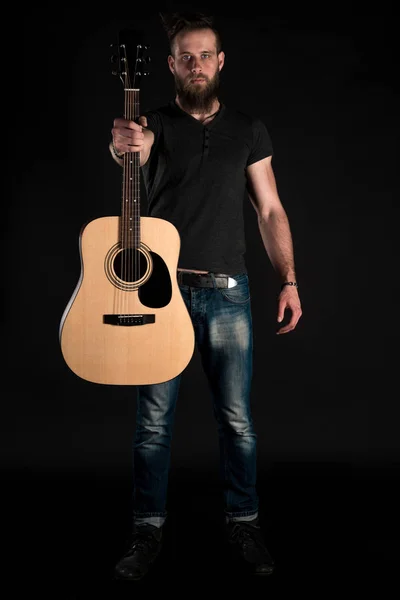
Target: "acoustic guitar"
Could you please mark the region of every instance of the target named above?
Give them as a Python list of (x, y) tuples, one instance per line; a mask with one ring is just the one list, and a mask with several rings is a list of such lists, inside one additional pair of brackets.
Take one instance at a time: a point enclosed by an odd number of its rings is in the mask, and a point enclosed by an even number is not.
[[(121, 215), (96, 218), (83, 226), (79, 238), (79, 250), (81, 265), (79, 281), (63, 313), (59, 329), (59, 337), (63, 358), (70, 369), (82, 379), (99, 384), (132, 385), (161, 383), (172, 379), (185, 369), (193, 355), (195, 343), (194, 328), (179, 288), (177, 278), (177, 268), (181, 242), (179, 233), (173, 224), (164, 219), (140, 216), (140, 156), (138, 152), (124, 153), (122, 173), (122, 192)], [(139, 44), (133, 47), (132, 32), (124, 29), (118, 35), (117, 55), (112, 57), (118, 68), (112, 73), (119, 76), (124, 86), (124, 117), (133, 121), (139, 117), (139, 97), (141, 80), (149, 58), (146, 54), (149, 46)]]

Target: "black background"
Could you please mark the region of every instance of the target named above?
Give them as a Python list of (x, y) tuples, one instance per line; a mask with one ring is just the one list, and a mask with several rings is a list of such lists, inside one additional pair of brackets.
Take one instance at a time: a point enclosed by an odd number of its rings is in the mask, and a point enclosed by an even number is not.
[[(259, 442), (259, 490), (267, 545), (277, 561), (277, 572), (267, 581), (246, 582), (249, 588), (320, 591), (347, 574), (358, 587), (366, 574), (383, 585), (398, 568), (399, 527), (396, 519), (399, 454), (397, 381), (397, 224), (395, 207), (398, 197), (397, 134), (398, 92), (394, 16), (388, 4), (380, 3), (373, 11), (351, 3), (305, 4), (258, 11), (247, 4), (235, 13), (200, 5), (217, 16), (226, 54), (221, 96), (224, 102), (264, 119), (275, 147), (273, 163), (280, 195), (291, 225), (303, 315), (294, 332), (276, 337), (278, 282), (264, 249), (251, 203), (245, 205), (247, 260), (251, 288), (254, 329), (253, 415)], [(81, 225), (94, 217), (120, 214), (121, 171), (107, 151), (113, 119), (123, 113), (123, 84), (111, 74), (110, 49), (119, 29), (129, 25), (145, 29), (151, 48), (152, 65), (141, 91), (141, 108), (152, 108), (174, 97), (173, 79), (167, 67), (168, 44), (157, 13), (188, 8), (174, 3), (140, 10), (127, 3), (113, 9), (83, 4), (12, 10), (4, 23), (3, 96), (3, 182), (3, 330), (2, 475), (10, 564), (4, 571), (42, 591), (51, 582), (55, 597), (76, 598), (124, 593), (112, 577), (112, 568), (124, 549), (131, 525), (131, 450), (136, 408), (134, 388), (97, 385), (78, 379), (63, 362), (58, 341), (58, 323), (80, 275), (78, 240)], [(155, 589), (160, 582), (172, 591), (189, 590), (186, 584), (218, 589), (237, 581), (224, 560), (218, 530), (222, 506), (217, 471), (217, 437), (206, 380), (196, 351), (184, 374), (175, 421), (169, 496), (170, 536), (164, 559), (139, 589)], [(142, 194), (142, 214), (147, 210)]]

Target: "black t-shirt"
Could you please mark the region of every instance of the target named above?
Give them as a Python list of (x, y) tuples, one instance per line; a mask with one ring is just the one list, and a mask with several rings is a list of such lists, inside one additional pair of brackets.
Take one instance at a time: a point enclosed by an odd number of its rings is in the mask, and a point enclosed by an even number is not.
[(224, 273), (231, 275), (247, 271), (244, 256), (246, 250), (243, 213), (243, 203), (246, 193), (246, 167), (272, 154), (272, 144), (266, 127), (260, 119), (229, 108), (221, 103), (219, 112), (208, 125), (204, 125), (182, 109), (173, 100), (166, 105), (143, 113), (147, 118), (148, 129), (153, 131), (155, 138), (148, 161), (142, 168), (143, 177), (148, 203), (148, 216), (162, 218), (174, 224), (180, 234), (181, 244), (178, 267)]

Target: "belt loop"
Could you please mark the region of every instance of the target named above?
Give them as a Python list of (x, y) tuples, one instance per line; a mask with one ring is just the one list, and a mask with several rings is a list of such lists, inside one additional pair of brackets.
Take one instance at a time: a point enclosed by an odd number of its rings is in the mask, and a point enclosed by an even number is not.
[(208, 273), (210, 274), (213, 284), (213, 287), (216, 288), (217, 288), (217, 286), (214, 274), (213, 272)]

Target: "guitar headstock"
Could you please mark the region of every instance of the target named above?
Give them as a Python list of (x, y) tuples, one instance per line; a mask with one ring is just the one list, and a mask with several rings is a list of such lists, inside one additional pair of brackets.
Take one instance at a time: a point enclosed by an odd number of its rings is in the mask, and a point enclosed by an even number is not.
[(121, 80), (125, 89), (140, 89), (142, 77), (150, 74), (146, 66), (152, 61), (147, 52), (150, 46), (143, 43), (143, 39), (136, 31), (129, 29), (119, 31), (117, 44), (110, 44), (114, 51), (110, 61), (115, 65), (112, 74), (118, 76)]

